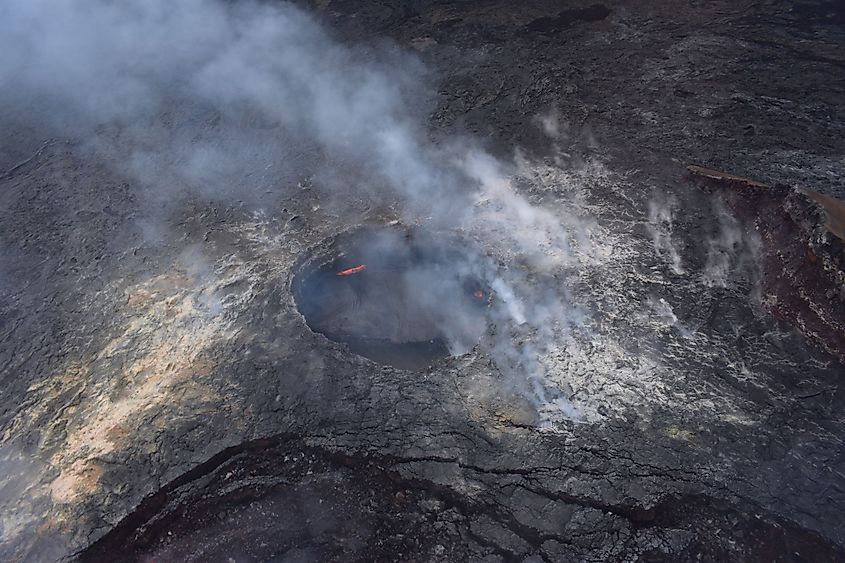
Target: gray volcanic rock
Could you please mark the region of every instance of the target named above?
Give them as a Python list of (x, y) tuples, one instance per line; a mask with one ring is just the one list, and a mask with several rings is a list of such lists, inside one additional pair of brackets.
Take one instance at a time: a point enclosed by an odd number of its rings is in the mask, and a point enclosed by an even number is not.
[[(386, 38), (417, 53), (430, 71), (427, 133), (435, 147), (469, 131), (493, 154), (514, 161), (507, 183), (466, 204), (481, 220), (462, 227), (404, 212), (402, 195), (352, 190), (336, 196), (337, 175), (352, 186), (359, 176), (319, 173), (331, 155), (299, 143), (283, 156), (310, 171), (295, 180), (269, 169), (250, 169), (243, 182), (262, 180), (281, 189), (222, 195), (211, 190), (164, 198), (127, 170), (130, 159), (119, 151), (139, 126), (151, 145), (168, 142), (185, 130), (208, 136), (232, 126), (226, 113), (177, 101), (150, 124), (113, 124), (97, 130), (98, 145), (4, 115), (0, 184), (0, 560), (249, 560), (694, 561), (832, 561), (845, 559), (845, 370), (841, 356), (842, 251), (818, 198), (844, 196), (845, 108), (842, 9), (837, 2), (490, 2), (316, 2), (309, 8), (342, 42), (366, 49)], [(519, 276), (530, 295), (566, 295), (559, 309), (535, 307), (520, 332), (495, 323), (477, 348), (414, 371), (379, 365), (308, 329), (290, 288), (298, 266), (339, 234), (366, 224), (389, 225), (399, 221), (471, 241), (505, 275)], [(571, 226), (584, 241), (567, 253), (548, 243), (549, 222), (516, 233), (499, 216), (507, 201), (524, 202)], [(702, 190), (684, 168), (694, 162), (824, 195), (814, 197), (787, 187), (752, 197), (731, 187)], [(499, 355), (537, 343), (542, 378), (507, 369)], [(503, 242), (521, 234), (536, 242), (544, 261), (526, 259)], [(275, 127), (254, 118), (243, 135), (272, 139)]]

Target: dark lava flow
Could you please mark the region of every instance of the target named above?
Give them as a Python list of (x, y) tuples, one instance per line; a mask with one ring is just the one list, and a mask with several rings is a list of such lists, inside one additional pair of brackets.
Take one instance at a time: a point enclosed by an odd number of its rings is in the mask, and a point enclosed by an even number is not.
[(421, 369), (437, 359), (466, 352), (481, 338), (486, 326), (485, 311), (490, 298), (485, 279), (486, 260), (463, 241), (438, 239), (430, 233), (394, 228), (366, 228), (336, 238), (303, 265), (293, 280), (293, 292), (297, 305), (310, 328), (332, 340), (344, 343), (355, 353), (381, 363), (405, 369)]
[[(294, 436), (282, 435), (230, 447), (167, 485), (143, 501), (140, 506), (91, 547), (77, 554), (80, 562), (127, 561), (160, 562), (219, 561), (466, 561), (473, 555), (467, 544), (481, 540), (482, 521), (517, 540), (538, 547), (549, 539), (513, 518), (503, 509), (428, 481), (404, 478), (391, 468), (403, 460), (376, 456), (350, 456), (307, 445)], [(789, 522), (757, 512), (753, 507), (700, 495), (666, 496), (649, 509), (592, 502), (593, 508), (624, 516), (636, 532), (665, 527), (690, 538), (688, 545), (673, 556), (652, 547), (638, 561), (674, 563), (678, 561), (840, 561), (845, 554), (841, 548)], [(515, 551), (490, 544), (503, 561), (522, 561)], [(733, 534), (719, 533), (730, 528)]]

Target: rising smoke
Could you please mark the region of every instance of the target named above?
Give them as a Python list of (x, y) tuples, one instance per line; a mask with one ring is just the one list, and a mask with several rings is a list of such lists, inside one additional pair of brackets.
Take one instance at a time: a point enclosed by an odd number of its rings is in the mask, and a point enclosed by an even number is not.
[(184, 2), (87, 0), (61, 5), (38, 0), (12, 3), (0, 24), (0, 78), (5, 86), (0, 97), (5, 110), (32, 118), (63, 134), (87, 140), (96, 129), (96, 149), (120, 155), (137, 181), (171, 193), (180, 188), (231, 197), (247, 197), (250, 191), (273, 188), (302, 173), (309, 164), (308, 155), (315, 152), (336, 165), (366, 163), (369, 174), (405, 194), (435, 194), (443, 184), (438, 171), (420, 145), (419, 114), (413, 107), (422, 107), (415, 88), (423, 68), (412, 58), (385, 48), (367, 51), (348, 49), (337, 44), (308, 16), (290, 4), (267, 5), (248, 1), (229, 3), (213, 0), (188, 0)]
[(675, 215), (679, 205), (676, 197), (659, 195), (649, 202), (649, 219), (647, 228), (652, 238), (654, 248), (658, 256), (668, 262), (671, 269), (675, 274), (680, 275), (685, 273), (680, 254), (673, 236)]
[(517, 266), (498, 271), (490, 279), (498, 300), (493, 312), (496, 338), (488, 350), (516, 389), (530, 396), (540, 411), (552, 404), (567, 417), (578, 414), (561, 393), (544, 384), (543, 356), (577, 324), (580, 315), (558, 279), (538, 283), (534, 273), (548, 276), (572, 263), (574, 249), (589, 246), (589, 229), (574, 217), (563, 218), (530, 203), (512, 185), (513, 167), (497, 161), (468, 140), (428, 141), (424, 127), (426, 70), (415, 58), (390, 45), (348, 47), (339, 44), (308, 15), (292, 5), (212, 0), (80, 0), (73, 3), (38, 0), (9, 2), (0, 21), (0, 103), (4, 112), (22, 121), (35, 122), (55, 136), (70, 138), (133, 179), (150, 205), (147, 220), (156, 221), (156, 210), (185, 195), (262, 204), (306, 175), (315, 178), (326, 198), (381, 197), (386, 191), (401, 201), (406, 220), (424, 219), (440, 228), (461, 229), (507, 247)]

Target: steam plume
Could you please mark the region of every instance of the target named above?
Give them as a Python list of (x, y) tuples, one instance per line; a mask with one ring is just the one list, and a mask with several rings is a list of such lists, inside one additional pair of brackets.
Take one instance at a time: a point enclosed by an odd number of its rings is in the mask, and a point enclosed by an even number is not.
[[(425, 130), (425, 69), (414, 57), (391, 46), (350, 48), (339, 44), (308, 15), (289, 4), (269, 5), (250, 1), (188, 0), (174, 3), (163, 0), (80, 0), (69, 4), (34, 0), (10, 2), (0, 23), (0, 102), (3, 108), (56, 134), (84, 141), (84, 147), (134, 179), (147, 198), (161, 206), (186, 193), (217, 199), (250, 200), (260, 205), (268, 192), (283, 190), (304, 175), (317, 176), (327, 197), (368, 196), (369, 190), (386, 189), (400, 201), (407, 218), (423, 218), (449, 228), (482, 231), (532, 271), (550, 273), (571, 263), (573, 246), (588, 247), (589, 229), (573, 218), (561, 218), (531, 203), (511, 185), (512, 169), (465, 141), (429, 142)], [(502, 304), (494, 311), (501, 341), (495, 348), (496, 361), (510, 377), (529, 381), (539, 404), (546, 402), (541, 358), (551, 342), (565, 334), (577, 317), (573, 304), (562, 291), (537, 290), (529, 274), (512, 271), (500, 273), (492, 282)], [(339, 183), (351, 169), (359, 180), (354, 186)]]

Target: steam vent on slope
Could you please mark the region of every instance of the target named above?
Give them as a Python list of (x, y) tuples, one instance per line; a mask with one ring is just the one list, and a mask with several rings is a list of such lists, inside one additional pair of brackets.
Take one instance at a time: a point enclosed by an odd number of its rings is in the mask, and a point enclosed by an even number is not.
[(344, 343), (354, 352), (377, 362), (407, 369), (423, 368), (436, 359), (467, 352), (479, 340), (486, 328), (485, 311), (490, 299), (482, 269), (485, 262), (467, 243), (456, 239), (440, 239), (419, 229), (379, 228), (370, 227), (339, 236), (323, 246), (303, 263), (293, 280), (293, 292), (298, 308), (311, 328), (332, 340)]

